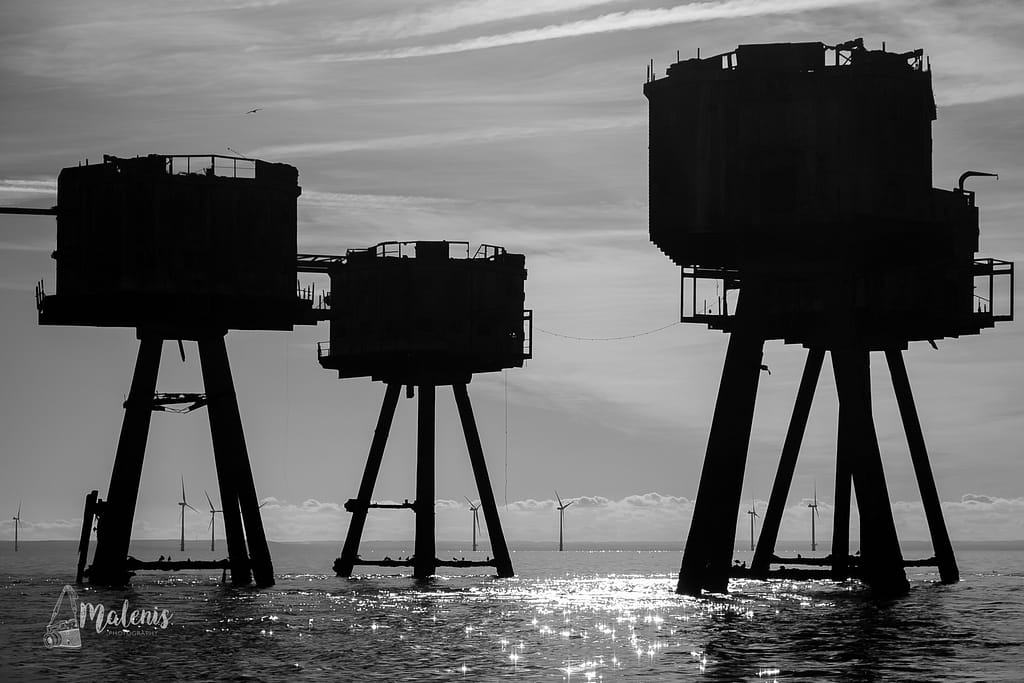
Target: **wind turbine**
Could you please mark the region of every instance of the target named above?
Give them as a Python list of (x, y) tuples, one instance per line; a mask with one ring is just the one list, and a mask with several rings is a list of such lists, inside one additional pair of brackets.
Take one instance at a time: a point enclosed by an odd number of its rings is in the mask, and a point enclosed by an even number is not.
[(195, 508), (188, 504), (186, 498), (183, 476), (181, 481), (182, 485), (182, 501), (177, 504), (181, 507), (181, 530), (180, 549), (183, 553), (185, 549), (184, 544), (184, 512), (186, 507), (194, 511), (198, 512)]
[(479, 517), (478, 513), (480, 506), (479, 502), (475, 507), (468, 497), (465, 497), (473, 514), (472, 543), (472, 550), (477, 551), (477, 538), (476, 533), (479, 526)]
[(807, 505), (807, 507), (812, 509), (811, 522), (811, 532), (812, 537), (811, 542), (811, 551), (816, 551), (815, 521), (815, 517), (821, 515), (818, 511), (818, 505), (816, 497), (816, 482), (814, 488), (814, 494), (813, 503)]
[(752, 499), (752, 504), (751, 508), (747, 513), (750, 517), (751, 538), (751, 542), (750, 546), (751, 552), (755, 550), (754, 528), (755, 526), (755, 518), (759, 517), (758, 513), (757, 513), (754, 501)]
[(211, 531), (211, 551), (215, 551), (215, 517), (216, 513), (222, 513), (222, 510), (215, 509), (207, 492), (204, 489), (204, 493), (206, 496), (210, 507), (211, 519), (209, 527)]
[(17, 515), (12, 518), (15, 522), (14, 552), (18, 552), (18, 537), (19, 527), (21, 519), (20, 515), (22, 502), (23, 501), (19, 500), (19, 506), (18, 510)]
[(564, 514), (564, 510), (574, 503), (576, 501), (572, 501), (563, 504), (556, 490), (555, 492), (559, 504), (557, 508), (560, 514), (559, 527), (559, 552), (563, 551), (563, 536)]

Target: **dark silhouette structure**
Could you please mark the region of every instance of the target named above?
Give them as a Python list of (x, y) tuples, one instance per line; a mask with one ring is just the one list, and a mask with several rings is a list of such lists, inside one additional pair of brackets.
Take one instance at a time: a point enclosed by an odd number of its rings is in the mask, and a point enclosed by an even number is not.
[[(106, 501), (99, 500), (94, 490), (87, 500), (78, 577), (88, 576), (90, 583), (113, 586), (126, 584), (134, 568), (153, 568), (127, 556), (151, 414), (155, 410), (187, 411), (208, 407), (229, 558), (216, 566), (229, 566), (233, 584), (273, 585), (273, 569), (260, 514), (224, 339), (228, 329), (290, 330), (295, 323), (316, 324), (311, 301), (296, 292), (296, 200), (300, 192), (294, 166), (235, 157), (151, 155), (129, 159), (105, 156), (102, 163), (62, 169), (58, 179), (58, 205), (52, 209), (27, 212), (57, 216), (56, 293), (47, 295), (40, 282), (35, 292), (40, 324), (135, 327), (140, 345)], [(165, 340), (177, 340), (184, 360), (183, 340), (197, 341), (206, 393), (200, 394), (158, 394), (155, 389), (162, 348)], [(85, 569), (91, 523), (98, 516), (96, 551), (91, 566)]]
[[(432, 576), (438, 566), (494, 566), (501, 578), (514, 575), (500, 522), (467, 389), (472, 374), (522, 366), (531, 355), (532, 312), (524, 309), (525, 257), (496, 246), (482, 245), (471, 257), (467, 242), (421, 241), (417, 242), (386, 242), (364, 250), (350, 250), (344, 258), (332, 258), (323, 266), (331, 277), (330, 342), (318, 345), (319, 362), (325, 368), (337, 370), (340, 378), (367, 377), (386, 383), (387, 388), (357, 497), (346, 502), (346, 509), (353, 514), (342, 553), (333, 566), (338, 576), (350, 576), (355, 565), (411, 566), (417, 579)], [(441, 560), (436, 557), (434, 530), (434, 429), (435, 387), (452, 386), (463, 429), (494, 556), (483, 562)], [(410, 398), (419, 390), (415, 503), (375, 504), (371, 499), (398, 399), (404, 385)], [(406, 560), (363, 560), (357, 552), (369, 509), (411, 509), (416, 513), (414, 557)]]
[[(943, 581), (957, 581), (958, 574), (901, 353), (910, 342), (973, 334), (1013, 316), (1013, 263), (976, 257), (979, 233), (974, 194), (962, 187), (968, 171), (953, 191), (931, 188), (931, 123), (936, 117), (930, 74), (921, 51), (898, 53), (866, 49), (859, 39), (835, 46), (818, 43), (742, 45), (731, 53), (673, 63), (665, 78), (653, 79), (653, 64), (643, 91), (650, 102), (650, 239), (683, 268), (683, 321), (702, 323), (731, 334), (693, 516), (679, 575), (678, 592), (695, 595), (727, 588), (763, 346), (769, 338), (800, 344), (810, 350), (749, 577), (820, 575), (808, 570), (770, 570), (771, 563), (800, 564), (793, 558), (776, 558), (774, 547), (810, 405), (826, 351), (831, 354), (840, 404), (834, 526), (831, 559), (803, 563), (831, 565), (824, 575), (840, 579), (857, 576), (879, 594), (900, 594), (908, 589), (905, 564), (936, 564)], [(869, 353), (883, 352), (890, 370), (930, 528), (936, 557), (907, 563), (901, 556), (871, 413)], [(860, 558), (849, 556), (849, 525), (851, 487), (860, 510)]]

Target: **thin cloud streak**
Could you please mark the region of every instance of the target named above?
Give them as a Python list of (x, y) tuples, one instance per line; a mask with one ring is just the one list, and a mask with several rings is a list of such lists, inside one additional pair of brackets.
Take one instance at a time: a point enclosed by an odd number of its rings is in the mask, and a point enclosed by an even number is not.
[(521, 19), (542, 15), (576, 11), (615, 2), (617, 0), (523, 0), (513, 3), (502, 0), (472, 0), (423, 10), (359, 19), (347, 22), (334, 31), (333, 40), (337, 43), (415, 37), (436, 34), (488, 23)]
[(443, 147), (451, 145), (485, 143), (535, 137), (544, 135), (594, 131), (642, 126), (647, 124), (646, 115), (577, 119), (533, 126), (513, 126), (408, 135), (360, 140), (355, 139), (310, 143), (303, 143), (267, 146), (248, 151), (245, 156), (260, 158), (305, 158), (357, 151), (383, 151)]
[(21, 195), (49, 195), (56, 196), (56, 179), (44, 180), (14, 179), (0, 179), (0, 192)]
[(341, 193), (304, 189), (299, 199), (300, 206), (306, 205), (329, 208), (347, 208), (363, 210), (398, 208), (411, 208), (419, 210), (425, 207), (464, 205), (470, 203), (465, 200), (437, 197), (373, 194)]
[(644, 29), (670, 25), (780, 14), (798, 13), (855, 4), (854, 0), (784, 0), (769, 4), (755, 0), (728, 0), (724, 2), (704, 2), (674, 7), (609, 13), (595, 18), (467, 39), (445, 44), (412, 46), (377, 51), (321, 55), (320, 61), (339, 62), (399, 59), (432, 56), (619, 31)]

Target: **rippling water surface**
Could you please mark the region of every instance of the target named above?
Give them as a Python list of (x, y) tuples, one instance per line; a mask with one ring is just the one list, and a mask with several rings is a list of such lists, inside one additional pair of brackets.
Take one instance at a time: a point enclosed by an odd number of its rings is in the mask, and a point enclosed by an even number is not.
[[(141, 573), (127, 590), (81, 588), (78, 599), (119, 612), (127, 599), (129, 609), (166, 609), (173, 613), (168, 628), (81, 629), (81, 650), (47, 650), (42, 639), (61, 588), (72, 576), (76, 543), (26, 543), (15, 556), (9, 544), (0, 545), (0, 680), (192, 680), (196, 679), (390, 681), (493, 680), (701, 680), (724, 681), (909, 680), (1024, 681), (1024, 551), (960, 552), (961, 583), (942, 587), (929, 570), (913, 570), (911, 595), (896, 601), (874, 602), (855, 584), (820, 582), (733, 582), (730, 595), (697, 600), (673, 594), (680, 553), (663, 551), (514, 552), (517, 579), (501, 580), (484, 575), (450, 575), (422, 583), (402, 575), (368, 575), (345, 581), (328, 572), (338, 548), (333, 544), (271, 544), (279, 583), (269, 591), (222, 586), (214, 573)], [(171, 543), (144, 542), (133, 545), (133, 554), (146, 557), (176, 550)], [(412, 548), (388, 550), (392, 556), (410, 554)], [(193, 560), (211, 556), (194, 549)]]

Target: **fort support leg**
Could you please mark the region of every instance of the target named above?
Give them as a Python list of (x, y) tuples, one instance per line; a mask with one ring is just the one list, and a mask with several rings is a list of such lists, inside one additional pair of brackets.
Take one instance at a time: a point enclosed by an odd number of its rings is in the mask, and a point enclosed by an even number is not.
[(127, 401), (104, 511), (98, 526), (96, 551), (93, 564), (88, 571), (90, 583), (111, 586), (125, 585), (130, 577), (126, 564), (152, 410), (152, 405), (159, 367), (163, 338), (142, 335), (130, 391)]
[(832, 542), (832, 579), (838, 581), (846, 580), (849, 576), (849, 558), (850, 548), (849, 537), (851, 508), (852, 478), (849, 462), (851, 457), (850, 448), (846, 444), (851, 440), (849, 433), (851, 426), (843, 422), (842, 414), (840, 414), (837, 456)]
[(702, 589), (723, 593), (727, 588), (736, 530), (736, 517), (738, 513), (764, 342), (764, 338), (745, 330), (737, 330), (731, 334), (692, 520), (680, 570), (676, 592), (698, 596)]
[(787, 498), (789, 494), (799, 452), (815, 390), (823, 363), (824, 349), (811, 349), (808, 354), (795, 402), (794, 409), (785, 440), (778, 469), (751, 567), (753, 575), (763, 578), (767, 578)]
[(262, 522), (233, 382), (223, 336), (217, 335), (199, 340), (199, 349), (203, 375), (208, 397), (208, 407), (224, 515), (225, 531), (233, 567), (232, 583), (242, 583), (234, 575), (235, 556), (245, 550), (239, 546), (240, 531), (237, 518), (229, 522), (228, 509), (240, 508), (253, 578), (257, 586), (264, 587), (274, 585), (273, 567)]
[(484, 515), (498, 576), (504, 578), (514, 576), (511, 560), (501, 526), (480, 440), (466, 385), (462, 384), (454, 384), (453, 389), (468, 448), (469, 454)]
[(252, 578), (250, 561), (246, 545), (238, 498), (233, 450), (235, 446), (229, 429), (222, 428), (223, 411), (213, 406), (223, 398), (220, 393), (223, 389), (222, 369), (216, 368), (216, 353), (208, 347), (216, 345), (219, 337), (212, 340), (199, 340), (199, 352), (205, 387), (209, 401), (208, 410), (222, 512), (222, 516), (233, 585), (248, 585)]
[(96, 506), (98, 498), (98, 490), (93, 490), (87, 495), (84, 510), (79, 549), (79, 561), (77, 566), (75, 583), (82, 584), (84, 576), (93, 524), (96, 512)]
[(945, 583), (956, 583), (959, 579), (959, 574), (951, 543), (942, 513), (941, 506), (929, 460), (923, 435), (913, 397), (901, 350), (887, 350), (885, 353), (908, 442), (910, 453), (930, 530), (931, 539), (937, 562), (941, 581)]
[(351, 508), (352, 516), (341, 556), (335, 561), (334, 570), (338, 576), (349, 577), (358, 558), (358, 550), (374, 488), (377, 479), (397, 404), (401, 391), (401, 384), (391, 382), (387, 387), (357, 497)]
[(434, 575), (436, 570), (436, 555), (434, 533), (434, 477), (435, 387), (431, 385), (419, 385), (418, 408), (416, 497), (416, 514), (414, 551), (414, 576), (420, 580)]
[(871, 412), (870, 379), (868, 351), (832, 351), (834, 369), (840, 405), (840, 436), (843, 441), (841, 448), (849, 447), (851, 457), (847, 459), (853, 478), (861, 524), (861, 578), (875, 593), (885, 596), (903, 595), (909, 590), (887, 490)]

